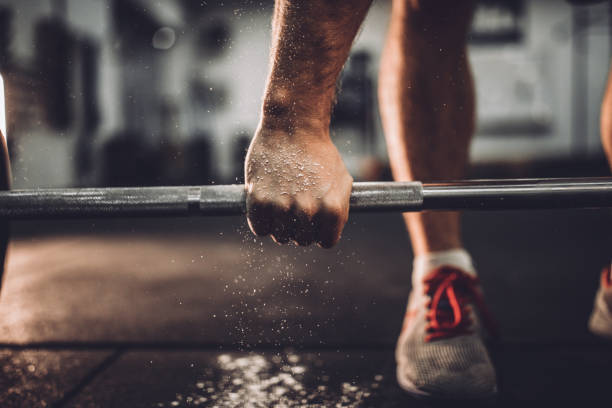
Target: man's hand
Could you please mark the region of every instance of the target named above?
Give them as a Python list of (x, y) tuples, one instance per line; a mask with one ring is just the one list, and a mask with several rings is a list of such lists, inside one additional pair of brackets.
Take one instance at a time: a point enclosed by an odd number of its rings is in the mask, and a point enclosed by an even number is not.
[(338, 241), (348, 217), (352, 178), (346, 169), (338, 152), (329, 137), (330, 118), (339, 74), (347, 58), (356, 33), (370, 5), (373, 0), (334, 1), (324, 0), (276, 0), (272, 27), (271, 67), (264, 94), (260, 125), (252, 142), (245, 163), (247, 194), (247, 216), (251, 230), (258, 235), (271, 234), (275, 241), (281, 243), (293, 241), (300, 245), (308, 245), (314, 242), (328, 249)]
[(270, 235), (278, 243), (286, 243), (292, 241), (300, 245), (309, 245), (314, 242), (325, 248), (332, 247), (339, 239), (344, 226), (348, 218), (350, 193), (352, 188), (352, 178), (348, 172), (336, 148), (329, 138), (327, 130), (319, 132), (292, 130), (290, 135), (286, 130), (270, 130), (259, 128), (252, 142), (245, 163), (247, 194), (247, 217), (250, 228), (257, 235)]

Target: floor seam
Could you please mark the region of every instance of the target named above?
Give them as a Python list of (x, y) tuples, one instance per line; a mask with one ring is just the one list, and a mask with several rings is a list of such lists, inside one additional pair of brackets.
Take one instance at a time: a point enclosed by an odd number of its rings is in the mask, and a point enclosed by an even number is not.
[(77, 384), (68, 391), (64, 393), (62, 397), (51, 405), (52, 408), (62, 408), (74, 398), (98, 376), (115, 363), (125, 352), (123, 349), (117, 349), (95, 366), (85, 375), (82, 378)]

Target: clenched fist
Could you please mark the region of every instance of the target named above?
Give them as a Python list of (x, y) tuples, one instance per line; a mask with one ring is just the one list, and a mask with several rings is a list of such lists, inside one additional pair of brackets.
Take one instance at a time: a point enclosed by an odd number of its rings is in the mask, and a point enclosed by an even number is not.
[(270, 235), (278, 243), (286, 243), (292, 241), (300, 245), (309, 245), (315, 242), (326, 248), (332, 247), (339, 239), (344, 226), (348, 218), (350, 193), (352, 188), (352, 178), (348, 172), (336, 148), (329, 138), (328, 131), (293, 130), (264, 129), (260, 127), (251, 143), (245, 162), (245, 176), (247, 192), (247, 217), (250, 228), (257, 235)]

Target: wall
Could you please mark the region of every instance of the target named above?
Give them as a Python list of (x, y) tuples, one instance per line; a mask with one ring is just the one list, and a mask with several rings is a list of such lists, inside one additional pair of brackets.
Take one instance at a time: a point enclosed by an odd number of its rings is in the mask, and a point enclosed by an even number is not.
[[(598, 114), (611, 48), (607, 25), (608, 12), (606, 4), (591, 6), (590, 13), (598, 23), (583, 31), (588, 53), (575, 57), (573, 47), (577, 40), (572, 31), (572, 10), (566, 2), (558, 0), (526, 1), (525, 36), (523, 43), (503, 47), (471, 46), (469, 50), (477, 85), (479, 128), (471, 153), (473, 162), (520, 161), (573, 156), (577, 147), (586, 155), (600, 154)], [(157, 103), (165, 103), (177, 108), (170, 136), (175, 143), (184, 143), (194, 137), (208, 137), (212, 142), (219, 183), (230, 181), (239, 166), (233, 158), (239, 135), (252, 134), (257, 125), (262, 94), (268, 67), (271, 6), (245, 7), (242, 2), (226, 2), (224, 6), (210, 7), (195, 15), (180, 14), (179, 2), (156, 3), (138, 0), (162, 26), (169, 26), (177, 36), (174, 44), (167, 50), (151, 49), (158, 79), (149, 85)], [(111, 136), (126, 126), (125, 112), (122, 108), (122, 60), (117, 51), (121, 39), (114, 34), (109, 0), (68, 0), (66, 20), (78, 35), (95, 39), (100, 44), (99, 101), (101, 121), (95, 136), (95, 151)], [(73, 164), (78, 125), (78, 119), (72, 128), (60, 134), (36, 123), (17, 138), (13, 168), (16, 187), (72, 186), (77, 180)], [(37, 19), (51, 13), (51, 1), (0, 0), (0, 6), (9, 4), (15, 11), (13, 48), (20, 61), (32, 59), (32, 27)], [(371, 9), (354, 45), (354, 51), (367, 51), (372, 57), (370, 77), (375, 78), (389, 15), (389, 1), (376, 1)], [(197, 45), (199, 29), (222, 19), (230, 24), (230, 38), (223, 53), (217, 56), (199, 52)], [(357, 173), (363, 153), (350, 131), (336, 131), (334, 137), (351, 170)], [(210, 97), (213, 101), (221, 95), (224, 101), (203, 110), (196, 106), (191, 88), (194, 82), (210, 85)], [(488, 130), (503, 127), (510, 129), (517, 123), (531, 123), (546, 130), (534, 135), (521, 129), (501, 135)], [(150, 125), (145, 134), (156, 144), (162, 133), (156, 130), (160, 120), (154, 112), (140, 119)], [(576, 67), (586, 70), (585, 92), (577, 94), (571, 86)], [(385, 145), (377, 114), (375, 120), (376, 143), (375, 154), (385, 161)], [(521, 95), (521, 89), (529, 89), (528, 101)], [(576, 109), (583, 110), (587, 116), (576, 118)], [(74, 108), (79, 112), (79, 102)]]

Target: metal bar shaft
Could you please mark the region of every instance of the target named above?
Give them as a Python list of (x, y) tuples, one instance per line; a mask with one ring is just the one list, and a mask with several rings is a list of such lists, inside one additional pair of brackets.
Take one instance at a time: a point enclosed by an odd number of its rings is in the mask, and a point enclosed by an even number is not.
[(468, 181), (451, 183), (431, 184), (424, 187), (424, 197), (423, 208), (430, 210), (460, 210), (465, 209), (476, 210), (547, 209), (572, 208), (593, 208), (612, 207), (612, 178), (558, 179), (529, 179)]
[[(512, 180), (481, 180), (431, 184), (424, 185), (419, 182), (376, 182), (354, 183), (351, 198), (351, 211), (395, 211), (400, 212), (430, 210), (495, 210), (550, 208), (589, 208), (612, 207), (612, 178), (593, 178), (589, 179), (534, 179)], [(150, 217), (204, 215), (232, 215), (245, 213), (245, 191), (243, 185), (105, 188), (43, 189), (0, 191), (0, 218), (15, 219), (50, 219), (116, 217)]]

